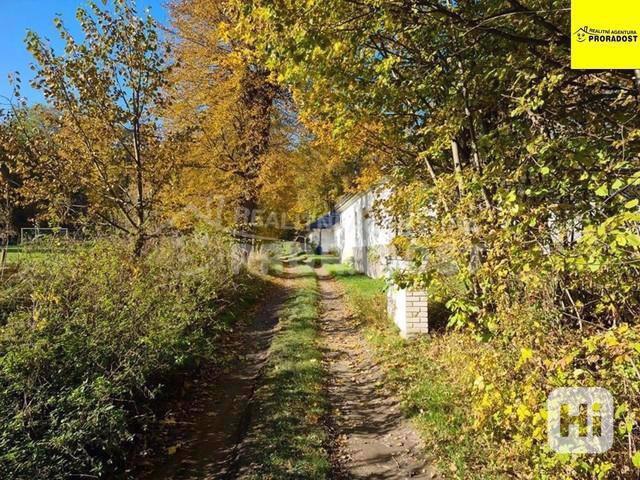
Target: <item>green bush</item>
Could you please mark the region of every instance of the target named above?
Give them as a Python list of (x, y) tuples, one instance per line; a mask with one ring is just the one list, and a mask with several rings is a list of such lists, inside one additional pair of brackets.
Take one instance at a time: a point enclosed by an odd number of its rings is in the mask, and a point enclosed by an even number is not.
[(99, 477), (122, 470), (131, 446), (138, 437), (148, 431), (156, 419), (153, 408), (180, 376), (216, 354), (216, 337), (228, 327), (219, 314), (238, 285), (232, 268), (229, 242), (219, 237), (201, 234), (185, 238), (160, 241), (143, 259), (132, 258), (127, 247), (118, 241), (101, 241), (68, 255), (49, 256), (24, 263), (8, 288), (11, 298), (0, 301), (4, 323), (0, 330), (0, 478), (67, 478), (80, 475)]

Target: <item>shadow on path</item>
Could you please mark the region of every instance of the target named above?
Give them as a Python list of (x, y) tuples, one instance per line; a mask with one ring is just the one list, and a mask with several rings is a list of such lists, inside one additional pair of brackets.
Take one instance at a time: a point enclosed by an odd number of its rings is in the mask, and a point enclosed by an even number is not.
[(384, 376), (371, 357), (356, 320), (346, 307), (342, 289), (322, 268), (317, 270), (320, 280), (321, 306), (322, 310), (321, 327), (324, 340), (324, 362), (329, 375), (328, 396), (332, 409), (328, 423), (333, 439), (332, 454), (335, 471), (334, 478), (347, 479), (437, 479), (434, 467), (430, 466), (421, 440), (411, 424), (401, 413), (397, 399), (384, 389)]
[(149, 473), (138, 477), (145, 480), (201, 480), (233, 478), (236, 458), (236, 450), (250, 424), (251, 400), (267, 360), (270, 345), (277, 329), (278, 313), (289, 293), (286, 279), (275, 279), (273, 288), (259, 307), (252, 322), (233, 341), (231, 347), (238, 357), (219, 375), (210, 379), (201, 380), (192, 398), (188, 399), (186, 411), (179, 416), (188, 420), (176, 428), (174, 444), (177, 448), (167, 460)]

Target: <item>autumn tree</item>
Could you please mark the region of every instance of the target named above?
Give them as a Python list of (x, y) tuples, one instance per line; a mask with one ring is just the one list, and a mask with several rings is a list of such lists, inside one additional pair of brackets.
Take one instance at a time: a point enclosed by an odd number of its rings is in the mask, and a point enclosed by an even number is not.
[[(53, 213), (56, 207), (55, 195), (47, 186), (42, 183), (44, 179), (37, 172), (45, 171), (39, 167), (44, 159), (44, 148), (54, 134), (51, 112), (41, 106), (27, 106), (26, 102), (20, 95), (19, 78), (15, 77), (16, 86), (13, 97), (5, 99), (4, 107), (0, 112), (0, 185), (2, 200), (0, 207), (0, 224), (2, 241), (6, 247), (11, 239), (17, 235), (18, 223), (32, 216), (40, 209), (43, 217), (64, 222), (65, 212)], [(48, 198), (45, 203), (38, 204), (44, 197)]]
[(172, 20), (177, 45), (175, 54), (180, 63), (172, 78), (177, 94), (182, 100), (172, 108), (172, 121), (193, 128), (196, 133), (189, 154), (193, 167), (185, 173), (182, 191), (174, 197), (183, 202), (176, 206), (178, 211), (188, 209), (215, 216), (230, 226), (255, 232), (270, 223), (268, 235), (275, 235), (274, 222), (284, 228), (283, 222), (301, 226), (301, 219), (312, 211), (317, 212), (329, 208), (321, 191), (330, 187), (322, 182), (329, 179), (328, 149), (319, 137), (301, 122), (299, 109), (287, 86), (280, 83), (255, 45), (256, 37), (243, 31), (245, 3), (237, 0), (204, 1), (200, 0), (182, 0), (171, 3)]
[(64, 53), (58, 54), (35, 32), (28, 33), (27, 44), (36, 61), (34, 87), (41, 89), (57, 116), (55, 147), (47, 149), (52, 154), (43, 158), (42, 167), (57, 177), (49, 186), (69, 184), (77, 185), (87, 199), (88, 213), (101, 224), (117, 230), (135, 239), (134, 252), (139, 256), (147, 239), (158, 233), (160, 228), (162, 195), (181, 165), (179, 150), (181, 134), (165, 127), (160, 114), (171, 102), (167, 88), (167, 79), (173, 64), (169, 56), (169, 46), (160, 36), (156, 23), (150, 15), (140, 19), (131, 1), (116, 0), (111, 7), (102, 8), (92, 1), (87, 8), (78, 9), (76, 16), (83, 30), (83, 41), (76, 41), (65, 27), (61, 18), (54, 21), (65, 44)]
[(247, 228), (248, 217), (235, 219), (235, 208), (240, 207), (247, 215), (257, 208), (260, 172), (266, 157), (274, 148), (273, 134), (280, 110), (286, 100), (284, 92), (271, 81), (269, 70), (255, 62), (251, 43), (229, 35), (240, 15), (240, 3), (230, 0), (209, 1), (195, 0), (182, 0), (171, 3), (172, 22), (177, 43), (176, 52), (179, 64), (172, 77), (176, 94), (183, 100), (172, 108), (172, 122), (195, 129), (195, 139), (189, 152), (192, 168), (185, 173), (184, 189), (181, 193), (183, 208), (187, 206), (203, 210), (219, 208), (212, 198), (217, 197), (231, 215), (225, 221), (233, 223), (237, 220)]
[[(254, 1), (246, 8), (245, 33), (253, 32), (264, 61), (293, 92), (304, 119), (318, 119), (332, 126), (335, 138), (351, 138), (365, 130), (373, 132), (362, 142), (381, 162), (379, 171), (394, 186), (395, 196), (387, 203), (408, 221), (406, 232), (425, 257), (446, 256), (457, 264), (461, 283), (475, 285), (463, 301), (469, 312), (492, 312), (503, 298), (502, 277), (536, 265), (539, 274), (531, 281), (540, 296), (552, 295), (568, 319), (578, 320), (599, 311), (609, 311), (608, 322), (623, 314), (630, 319), (637, 307), (636, 295), (617, 295), (616, 283), (628, 284), (635, 274), (638, 237), (632, 219), (638, 179), (637, 94), (632, 71), (592, 72), (570, 71), (569, 52), (570, 25), (566, 2), (559, 0), (494, 0), (486, 2), (452, 2), (432, 0), (402, 2), (352, 1), (300, 2)], [(522, 292), (525, 286), (521, 278), (513, 278), (513, 291)], [(470, 320), (479, 316), (460, 314), (460, 319)], [(584, 283), (586, 270), (594, 281)], [(540, 278), (560, 278), (558, 283)], [(615, 265), (615, 274), (604, 264)], [(435, 271), (428, 281), (439, 278)], [(437, 215), (423, 215), (426, 209)], [(582, 312), (580, 305), (592, 305)], [(554, 284), (554, 292), (544, 290)]]
[[(583, 71), (570, 69), (570, 3), (566, 0), (491, 0), (481, 1), (425, 0), (391, 1), (365, 0), (256, 0), (246, 3), (241, 28), (252, 39), (266, 66), (291, 90), (305, 122), (327, 125), (338, 146), (355, 138), (365, 151), (361, 159), (373, 158), (393, 193), (383, 206), (403, 221), (399, 242), (416, 268), (394, 278), (401, 285), (428, 289), (430, 298), (446, 300), (450, 327), (475, 332), (515, 357), (537, 353), (524, 374), (531, 377), (524, 387), (517, 376), (501, 377), (508, 385), (495, 392), (493, 382), (481, 391), (484, 418), (490, 436), (518, 449), (527, 467), (519, 468), (503, 458), (503, 472), (518, 471), (533, 477), (589, 478), (615, 472), (616, 478), (636, 478), (640, 455), (637, 451), (637, 422), (631, 414), (615, 448), (604, 457), (587, 461), (551, 457), (538, 433), (514, 414), (514, 399), (529, 399), (519, 404), (527, 409), (545, 395), (544, 387), (572, 378), (610, 386), (636, 412), (637, 373), (632, 355), (607, 353), (633, 351), (639, 330), (640, 294), (637, 279), (640, 272), (640, 118), (637, 114), (640, 94), (632, 71)], [(485, 366), (477, 375), (491, 374), (497, 381), (500, 374)], [(558, 349), (573, 348), (574, 353), (558, 359)], [(558, 373), (567, 364), (574, 364), (573, 373)], [(602, 376), (593, 375), (602, 366)]]

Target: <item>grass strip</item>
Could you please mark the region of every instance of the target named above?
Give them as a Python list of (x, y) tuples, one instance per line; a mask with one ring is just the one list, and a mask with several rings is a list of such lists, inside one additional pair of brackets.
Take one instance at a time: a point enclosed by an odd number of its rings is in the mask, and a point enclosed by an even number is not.
[(326, 447), (327, 440), (323, 424), (323, 420), (327, 407), (324, 391), (325, 374), (322, 363), (318, 329), (319, 307), (319, 295), (315, 275), (312, 269), (304, 264), (288, 270), (298, 277), (293, 282), (293, 292), (280, 313), (280, 329), (273, 341), (270, 355), (262, 385), (256, 392), (253, 425), (247, 436), (246, 458), (251, 459), (251, 464), (242, 478), (249, 479), (324, 479), (330, 476), (330, 462)]

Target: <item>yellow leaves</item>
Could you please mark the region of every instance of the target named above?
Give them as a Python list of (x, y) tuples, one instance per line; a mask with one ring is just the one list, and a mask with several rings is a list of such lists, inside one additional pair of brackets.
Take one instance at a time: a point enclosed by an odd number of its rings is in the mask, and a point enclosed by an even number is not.
[(637, 208), (640, 202), (638, 198), (630, 200), (624, 204), (624, 208), (629, 209), (633, 209)]
[(521, 348), (519, 361), (518, 359), (516, 368), (519, 369), (530, 360), (533, 358), (533, 350), (529, 348)]
[(541, 442), (545, 440), (546, 438), (546, 431), (545, 427), (541, 426), (536, 426), (538, 427), (535, 427), (531, 435), (534, 440)]
[(613, 332), (607, 332), (604, 337), (602, 342), (604, 346), (609, 347), (614, 347), (619, 345), (620, 344), (618, 340)]
[(269, 8), (265, 6), (260, 6), (258, 7), (253, 9), (252, 13), (255, 17), (260, 19), (264, 21), (267, 21), (273, 18), (273, 11)]
[(547, 412), (546, 407), (540, 411), (534, 413), (531, 420), (531, 424), (535, 427), (534, 428), (531, 434), (532, 439), (541, 442), (546, 441), (547, 435), (546, 426)]
[(609, 190), (607, 185), (605, 184), (603, 184), (595, 190), (595, 194), (600, 197), (605, 197), (609, 194)]
[(531, 411), (526, 405), (521, 403), (522, 404), (519, 404), (516, 410), (516, 413), (519, 421), (523, 422), (528, 419), (532, 416), (532, 412)]
[(167, 455), (172, 456), (176, 454), (179, 446), (175, 445), (167, 448)]
[(322, 58), (325, 52), (323, 48), (322, 47), (318, 45), (319, 46), (315, 46), (311, 53), (310, 61), (316, 61), (321, 58)]
[(485, 392), (487, 393), (484, 393), (480, 402), (479, 407), (482, 409), (488, 409), (494, 406), (493, 397), (489, 392)]
[(394, 66), (399, 60), (397, 57), (389, 56), (376, 64), (376, 71), (380, 74), (385, 74), (391, 71)]
[(333, 53), (337, 55), (341, 55), (345, 53), (348, 49), (348, 46), (343, 42), (339, 40), (338, 40), (333, 43), (332, 48)]
[(473, 384), (473, 388), (481, 391), (485, 389), (485, 384), (484, 379), (482, 375), (478, 375), (475, 379)]

